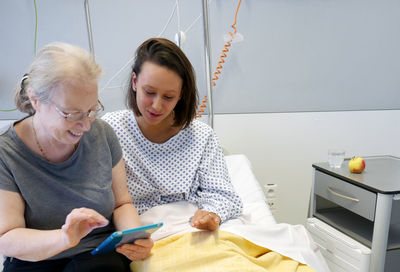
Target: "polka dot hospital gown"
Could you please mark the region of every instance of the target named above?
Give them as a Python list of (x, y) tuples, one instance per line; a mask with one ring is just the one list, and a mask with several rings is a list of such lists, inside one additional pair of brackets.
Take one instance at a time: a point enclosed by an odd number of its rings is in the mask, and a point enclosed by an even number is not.
[(114, 128), (121, 144), (123, 150), (129, 190), (135, 206), (140, 214), (155, 206), (168, 203), (185, 200), (196, 204), (201, 209), (218, 214), (222, 221), (239, 216), (242, 211), (242, 203), (239, 196), (235, 193), (229, 178), (227, 169), (222, 150), (215, 133), (208, 125), (196, 119), (187, 127), (163, 144), (154, 143), (145, 138), (138, 126), (132, 110), (123, 110), (105, 114), (102, 118)]

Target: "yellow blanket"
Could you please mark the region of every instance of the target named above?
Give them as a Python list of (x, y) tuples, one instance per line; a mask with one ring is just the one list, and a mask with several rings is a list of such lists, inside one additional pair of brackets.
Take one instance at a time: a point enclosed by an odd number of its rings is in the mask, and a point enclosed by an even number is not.
[(254, 244), (241, 237), (228, 232), (220, 231), (211, 232), (207, 231), (192, 232), (165, 238), (156, 242), (152, 250), (152, 255), (144, 261), (131, 263), (131, 271), (137, 272), (146, 271), (161, 271), (165, 272), (172, 271), (188, 271), (193, 272), (208, 271), (219, 271), (223, 272), (234, 271), (238, 271), (243, 272), (248, 271), (255, 272), (259, 271), (278, 272), (316, 272), (312, 268), (270, 250)]

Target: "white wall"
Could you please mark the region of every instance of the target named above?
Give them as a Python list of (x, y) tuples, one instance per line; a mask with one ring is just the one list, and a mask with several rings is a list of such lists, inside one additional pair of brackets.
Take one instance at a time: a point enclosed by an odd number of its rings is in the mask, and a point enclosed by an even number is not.
[(215, 119), (214, 126), (222, 144), (231, 153), (244, 153), (252, 163), (255, 174), (261, 184), (274, 183), (278, 184), (277, 195), (277, 210), (276, 217), (277, 221), (295, 224), (304, 223), (307, 217), (312, 178), (312, 163), (326, 161), (328, 148), (343, 148), (346, 152), (346, 157), (386, 154), (400, 156), (400, 110), (391, 111), (365, 111), (331, 112), (285, 113), (245, 114), (217, 115)]
[[(312, 178), (312, 163), (319, 162), (327, 160), (327, 149), (334, 147), (344, 148), (348, 157), (356, 155), (362, 156), (386, 154), (400, 156), (400, 110), (393, 111), (366, 111), (332, 112), (286, 113), (240, 114), (216, 115), (214, 127), (220, 139), (222, 145), (232, 154), (239, 153), (247, 155), (252, 163), (255, 174), (261, 184), (274, 183), (278, 184), (277, 212), (276, 217), (277, 221), (295, 224), (304, 224), (307, 217)], [(10, 121), (0, 121), (0, 127)], [(0, 272), (3, 267), (0, 263)]]
[(13, 121), (10, 120), (0, 120), (0, 128), (4, 126), (5, 126), (11, 122)]
[[(238, 153), (245, 154), (252, 163), (255, 174), (261, 184), (274, 183), (278, 184), (276, 218), (278, 222), (284, 222), (293, 224), (304, 223), (307, 217), (312, 178), (312, 163), (326, 161), (328, 148), (342, 148), (346, 150), (346, 157), (375, 155), (386, 154), (400, 157), (400, 109), (387, 111), (364, 111), (330, 112), (280, 113), (246, 114), (232, 114), (216, 115), (214, 121), (214, 127), (220, 139), (221, 144), (232, 154)], [(5, 124), (10, 121), (0, 121), (0, 127)]]

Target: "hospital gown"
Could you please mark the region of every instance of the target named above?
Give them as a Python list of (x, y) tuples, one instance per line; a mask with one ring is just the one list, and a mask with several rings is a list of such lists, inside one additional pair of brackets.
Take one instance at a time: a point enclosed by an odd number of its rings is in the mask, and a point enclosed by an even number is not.
[(154, 143), (145, 138), (138, 125), (132, 111), (124, 110), (105, 114), (102, 118), (110, 124), (116, 132), (123, 150), (129, 190), (135, 206), (140, 214), (155, 206), (178, 201), (187, 201), (195, 204), (201, 209), (218, 214), (221, 219), (221, 223), (228, 219), (239, 216), (243, 208), (241, 199), (235, 192), (229, 178), (225, 160), (216, 135), (208, 125), (196, 119), (186, 128), (164, 143)]

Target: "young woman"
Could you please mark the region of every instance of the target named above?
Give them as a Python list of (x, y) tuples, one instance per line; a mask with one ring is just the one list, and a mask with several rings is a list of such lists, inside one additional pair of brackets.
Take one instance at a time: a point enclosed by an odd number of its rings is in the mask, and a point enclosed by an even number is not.
[(239, 196), (235, 193), (229, 178), (223, 154), (216, 135), (210, 127), (202, 122), (194, 119), (196, 111), (198, 97), (192, 65), (179, 47), (169, 40), (160, 38), (151, 38), (143, 43), (137, 50), (131, 76), (130, 85), (127, 95), (127, 104), (129, 109), (106, 114), (103, 118), (115, 129), (123, 150), (129, 191), (136, 207), (140, 214), (155, 206), (178, 201), (187, 201), (197, 204), (198, 209), (191, 219), (192, 226), (201, 229), (214, 230), (218, 228), (219, 224), (228, 219), (239, 216), (242, 210), (242, 203)]
[(4, 263), (4, 271), (129, 271), (130, 260), (141, 260), (149, 255), (154, 242), (150, 239), (137, 240), (134, 244), (125, 245), (105, 256), (93, 256), (89, 253), (114, 231), (140, 226), (139, 217), (130, 197), (126, 184), (126, 177), (121, 148), (113, 130), (106, 122), (95, 118), (104, 109), (98, 98), (97, 80), (102, 70), (94, 61), (89, 53), (77, 47), (60, 42), (43, 47), (31, 65), (29, 73), (23, 77), (16, 94), (17, 107), (28, 116), (14, 123), (4, 131), (0, 132), (0, 253), (7, 257)]

